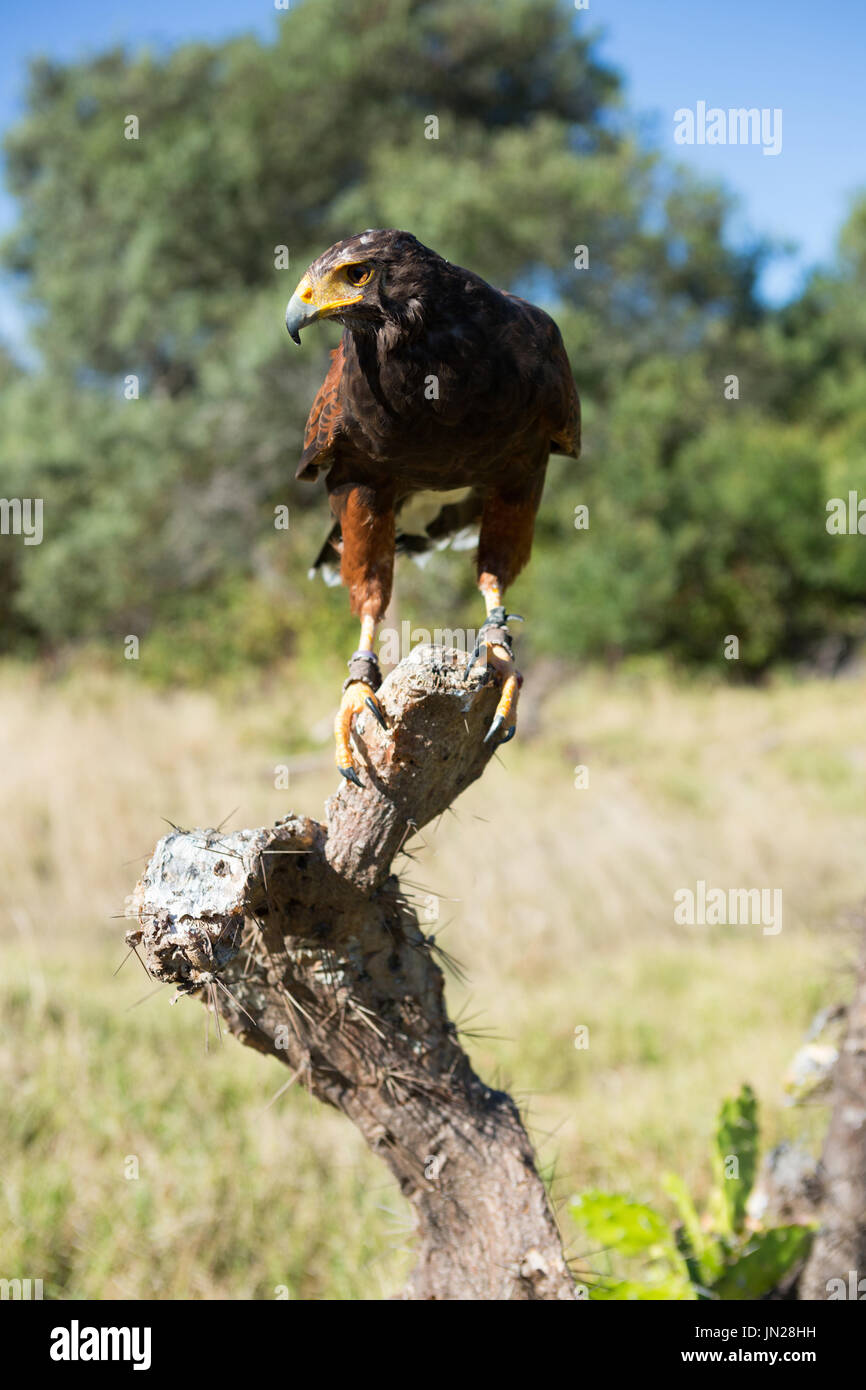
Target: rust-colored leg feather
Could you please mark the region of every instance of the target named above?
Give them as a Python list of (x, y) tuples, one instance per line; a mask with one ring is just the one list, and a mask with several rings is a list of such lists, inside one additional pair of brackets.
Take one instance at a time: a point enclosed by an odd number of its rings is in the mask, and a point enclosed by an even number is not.
[(360, 785), (350, 743), (353, 717), (366, 707), (384, 725), (384, 718), (375, 693), (381, 681), (381, 673), (373, 650), (376, 628), (385, 615), (392, 589), (395, 546), (395, 525), (392, 498), (382, 497), (367, 487), (353, 486), (334, 491), (331, 498), (332, 509), (340, 522), (342, 535), (341, 578), (349, 592), (352, 611), (361, 619), (361, 633), (358, 648), (349, 662), (349, 674), (335, 721), (335, 752), (338, 769), (347, 780)]
[(392, 587), (395, 550), (395, 524), (392, 498), (382, 498), (370, 488), (357, 486), (347, 489), (339, 499), (338, 517), (341, 523), (342, 543), (341, 579), (349, 591), (352, 611), (360, 617), (371, 616), (376, 624), (381, 622), (387, 609)]

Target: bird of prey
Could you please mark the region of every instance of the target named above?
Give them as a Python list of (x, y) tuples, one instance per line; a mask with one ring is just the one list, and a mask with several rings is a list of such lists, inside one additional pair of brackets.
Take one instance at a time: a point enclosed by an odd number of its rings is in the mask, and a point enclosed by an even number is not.
[[(487, 610), (468, 669), (481, 658), (502, 678), (501, 696), (485, 741), (504, 742), (513, 737), (521, 676), (516, 667), (503, 595), (529, 559), (535, 520), (550, 452), (579, 457), (581, 410), (560, 332), (548, 314), (517, 296), (495, 289), (476, 274), (450, 263), (403, 230), (368, 230), (334, 244), (310, 265), (289, 301), (285, 318), (290, 336), (300, 345), (300, 331), (320, 318), (335, 318), (345, 329), (309, 415), (297, 478), (313, 481), (323, 471), (334, 522), (314, 569), (339, 558), (339, 575), (362, 627), (335, 723), (336, 762), (343, 777), (361, 786), (349, 742), (353, 716), (366, 706), (384, 726), (384, 717), (375, 693), (382, 679), (373, 645), (390, 598), (396, 552), (420, 553), (478, 529), (477, 582)], [(458, 493), (459, 500), (447, 500), (422, 536), (397, 532), (397, 516), (418, 493)]]

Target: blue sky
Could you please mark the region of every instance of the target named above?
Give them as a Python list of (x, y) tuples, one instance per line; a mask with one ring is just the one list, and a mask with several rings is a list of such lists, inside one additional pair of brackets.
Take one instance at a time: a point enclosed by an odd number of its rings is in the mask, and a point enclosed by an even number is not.
[[(583, 22), (603, 34), (599, 53), (625, 75), (628, 105), (642, 114), (647, 131), (660, 146), (709, 177), (721, 179), (741, 200), (736, 233), (760, 232), (797, 245), (797, 252), (770, 265), (761, 288), (768, 301), (779, 302), (795, 294), (807, 267), (830, 258), (851, 194), (866, 187), (866, 104), (862, 95), (866, 52), (866, 7), (861, 0), (836, 0), (827, 9), (811, 0), (591, 0)], [(195, 38), (213, 40), (250, 29), (269, 37), (278, 19), (272, 0), (148, 0), (144, 5), (125, 0), (44, 0), (40, 4), (0, 0), (0, 131), (20, 114), (26, 59), (37, 53), (68, 61), (115, 43), (173, 43)], [(781, 108), (783, 141), (778, 157), (763, 156), (760, 148), (740, 145), (675, 146), (673, 112), (701, 101), (709, 106)], [(9, 284), (0, 284), (0, 336), (20, 345), (24, 322)], [(15, 218), (11, 198), (0, 194), (0, 232)]]

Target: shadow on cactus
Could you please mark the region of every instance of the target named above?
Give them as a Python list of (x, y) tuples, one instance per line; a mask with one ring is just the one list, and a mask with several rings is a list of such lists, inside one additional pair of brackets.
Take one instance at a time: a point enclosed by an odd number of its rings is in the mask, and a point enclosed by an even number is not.
[(680, 1222), (672, 1224), (650, 1206), (594, 1189), (572, 1199), (569, 1207), (573, 1219), (599, 1250), (605, 1253), (613, 1269), (626, 1265), (638, 1270), (632, 1277), (599, 1274), (588, 1290), (591, 1300), (754, 1300), (770, 1295), (807, 1255), (814, 1228), (808, 1225), (764, 1226), (747, 1214), (747, 1204), (757, 1173), (759, 1138), (756, 1097), (746, 1084), (736, 1097), (725, 1100), (721, 1107), (712, 1155), (714, 1186), (703, 1213), (699, 1211), (681, 1178), (668, 1173), (663, 1186), (676, 1209)]

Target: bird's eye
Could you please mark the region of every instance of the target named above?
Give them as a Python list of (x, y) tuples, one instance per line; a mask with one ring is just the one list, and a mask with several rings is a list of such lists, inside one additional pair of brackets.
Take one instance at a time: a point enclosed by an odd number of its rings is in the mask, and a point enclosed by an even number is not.
[(348, 280), (354, 287), (359, 287), (368, 282), (372, 274), (372, 267), (368, 264), (355, 264), (346, 268), (346, 275)]

